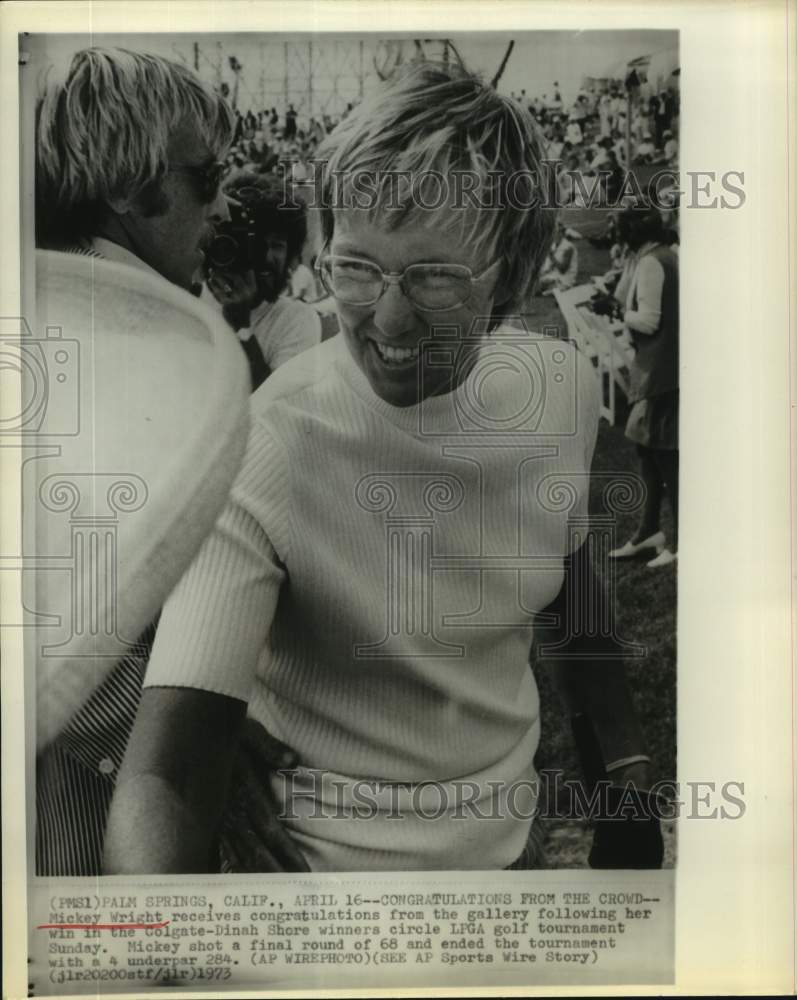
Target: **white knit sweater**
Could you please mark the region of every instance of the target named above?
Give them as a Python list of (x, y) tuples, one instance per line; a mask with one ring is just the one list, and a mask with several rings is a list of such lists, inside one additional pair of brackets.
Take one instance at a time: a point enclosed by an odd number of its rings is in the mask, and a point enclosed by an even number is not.
[[(252, 398), (252, 424), (246, 456), (226, 510), (163, 612), (146, 686), (185, 686), (214, 691), (249, 702), (249, 714), (298, 752), (302, 766), (293, 779), (289, 825), (314, 870), (493, 868), (508, 865), (520, 854), (529, 831), (532, 795), (515, 793), (514, 811), (505, 802), (512, 783), (533, 779), (533, 757), (539, 738), (538, 697), (528, 662), (532, 615), (554, 599), (562, 582), (562, 559), (569, 546), (568, 517), (586, 515), (589, 469), (597, 428), (597, 387), (591, 366), (567, 345), (506, 330), (496, 333), (459, 389), (408, 408), (395, 408), (375, 395), (339, 337), (297, 357), (281, 368)], [(388, 782), (357, 819), (311, 815), (320, 800), (347, 805), (370, 794), (355, 779)], [(482, 814), (501, 814), (499, 818), (477, 819), (462, 797), (479, 802)], [(447, 782), (420, 799), (418, 782)], [(285, 799), (286, 784), (274, 778), (275, 791)]]

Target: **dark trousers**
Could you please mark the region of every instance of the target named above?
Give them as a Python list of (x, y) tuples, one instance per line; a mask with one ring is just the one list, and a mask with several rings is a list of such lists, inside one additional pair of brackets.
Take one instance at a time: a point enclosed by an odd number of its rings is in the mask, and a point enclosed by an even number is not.
[(677, 551), (678, 539), (678, 511), (679, 477), (678, 471), (679, 455), (678, 450), (656, 449), (641, 445), (637, 445), (641, 474), (646, 487), (646, 497), (641, 524), (637, 533), (636, 541), (640, 541), (659, 531), (661, 503), (666, 490), (673, 516), (673, 530), (672, 549)]

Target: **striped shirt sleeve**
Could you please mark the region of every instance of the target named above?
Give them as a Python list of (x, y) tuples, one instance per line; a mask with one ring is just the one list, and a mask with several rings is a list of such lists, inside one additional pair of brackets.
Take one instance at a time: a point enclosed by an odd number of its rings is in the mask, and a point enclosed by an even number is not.
[(141, 685), (155, 630), (154, 624), (148, 628), (131, 650), (113, 669), (54, 742), (48, 746), (36, 760), (36, 874), (40, 876), (91, 876), (100, 874), (106, 821), (116, 779), (140, 700)]

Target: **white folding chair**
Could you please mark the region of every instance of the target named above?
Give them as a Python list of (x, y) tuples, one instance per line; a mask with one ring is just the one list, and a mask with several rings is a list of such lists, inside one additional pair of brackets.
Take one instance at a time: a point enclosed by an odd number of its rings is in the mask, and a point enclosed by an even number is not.
[(566, 290), (555, 290), (554, 296), (567, 325), (569, 337), (585, 355), (591, 359), (597, 368), (602, 387), (601, 414), (613, 426), (615, 422), (616, 402), (616, 386), (627, 395), (629, 390), (628, 367), (633, 357), (633, 350), (622, 323), (594, 313), (590, 304), (595, 287), (591, 282)]

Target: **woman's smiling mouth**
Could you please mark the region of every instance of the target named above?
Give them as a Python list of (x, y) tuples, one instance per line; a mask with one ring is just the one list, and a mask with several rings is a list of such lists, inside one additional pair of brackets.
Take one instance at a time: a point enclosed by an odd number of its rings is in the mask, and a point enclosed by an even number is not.
[(394, 368), (411, 367), (417, 362), (419, 355), (419, 347), (399, 347), (388, 345), (372, 339), (371, 341), (380, 359), (385, 366)]

